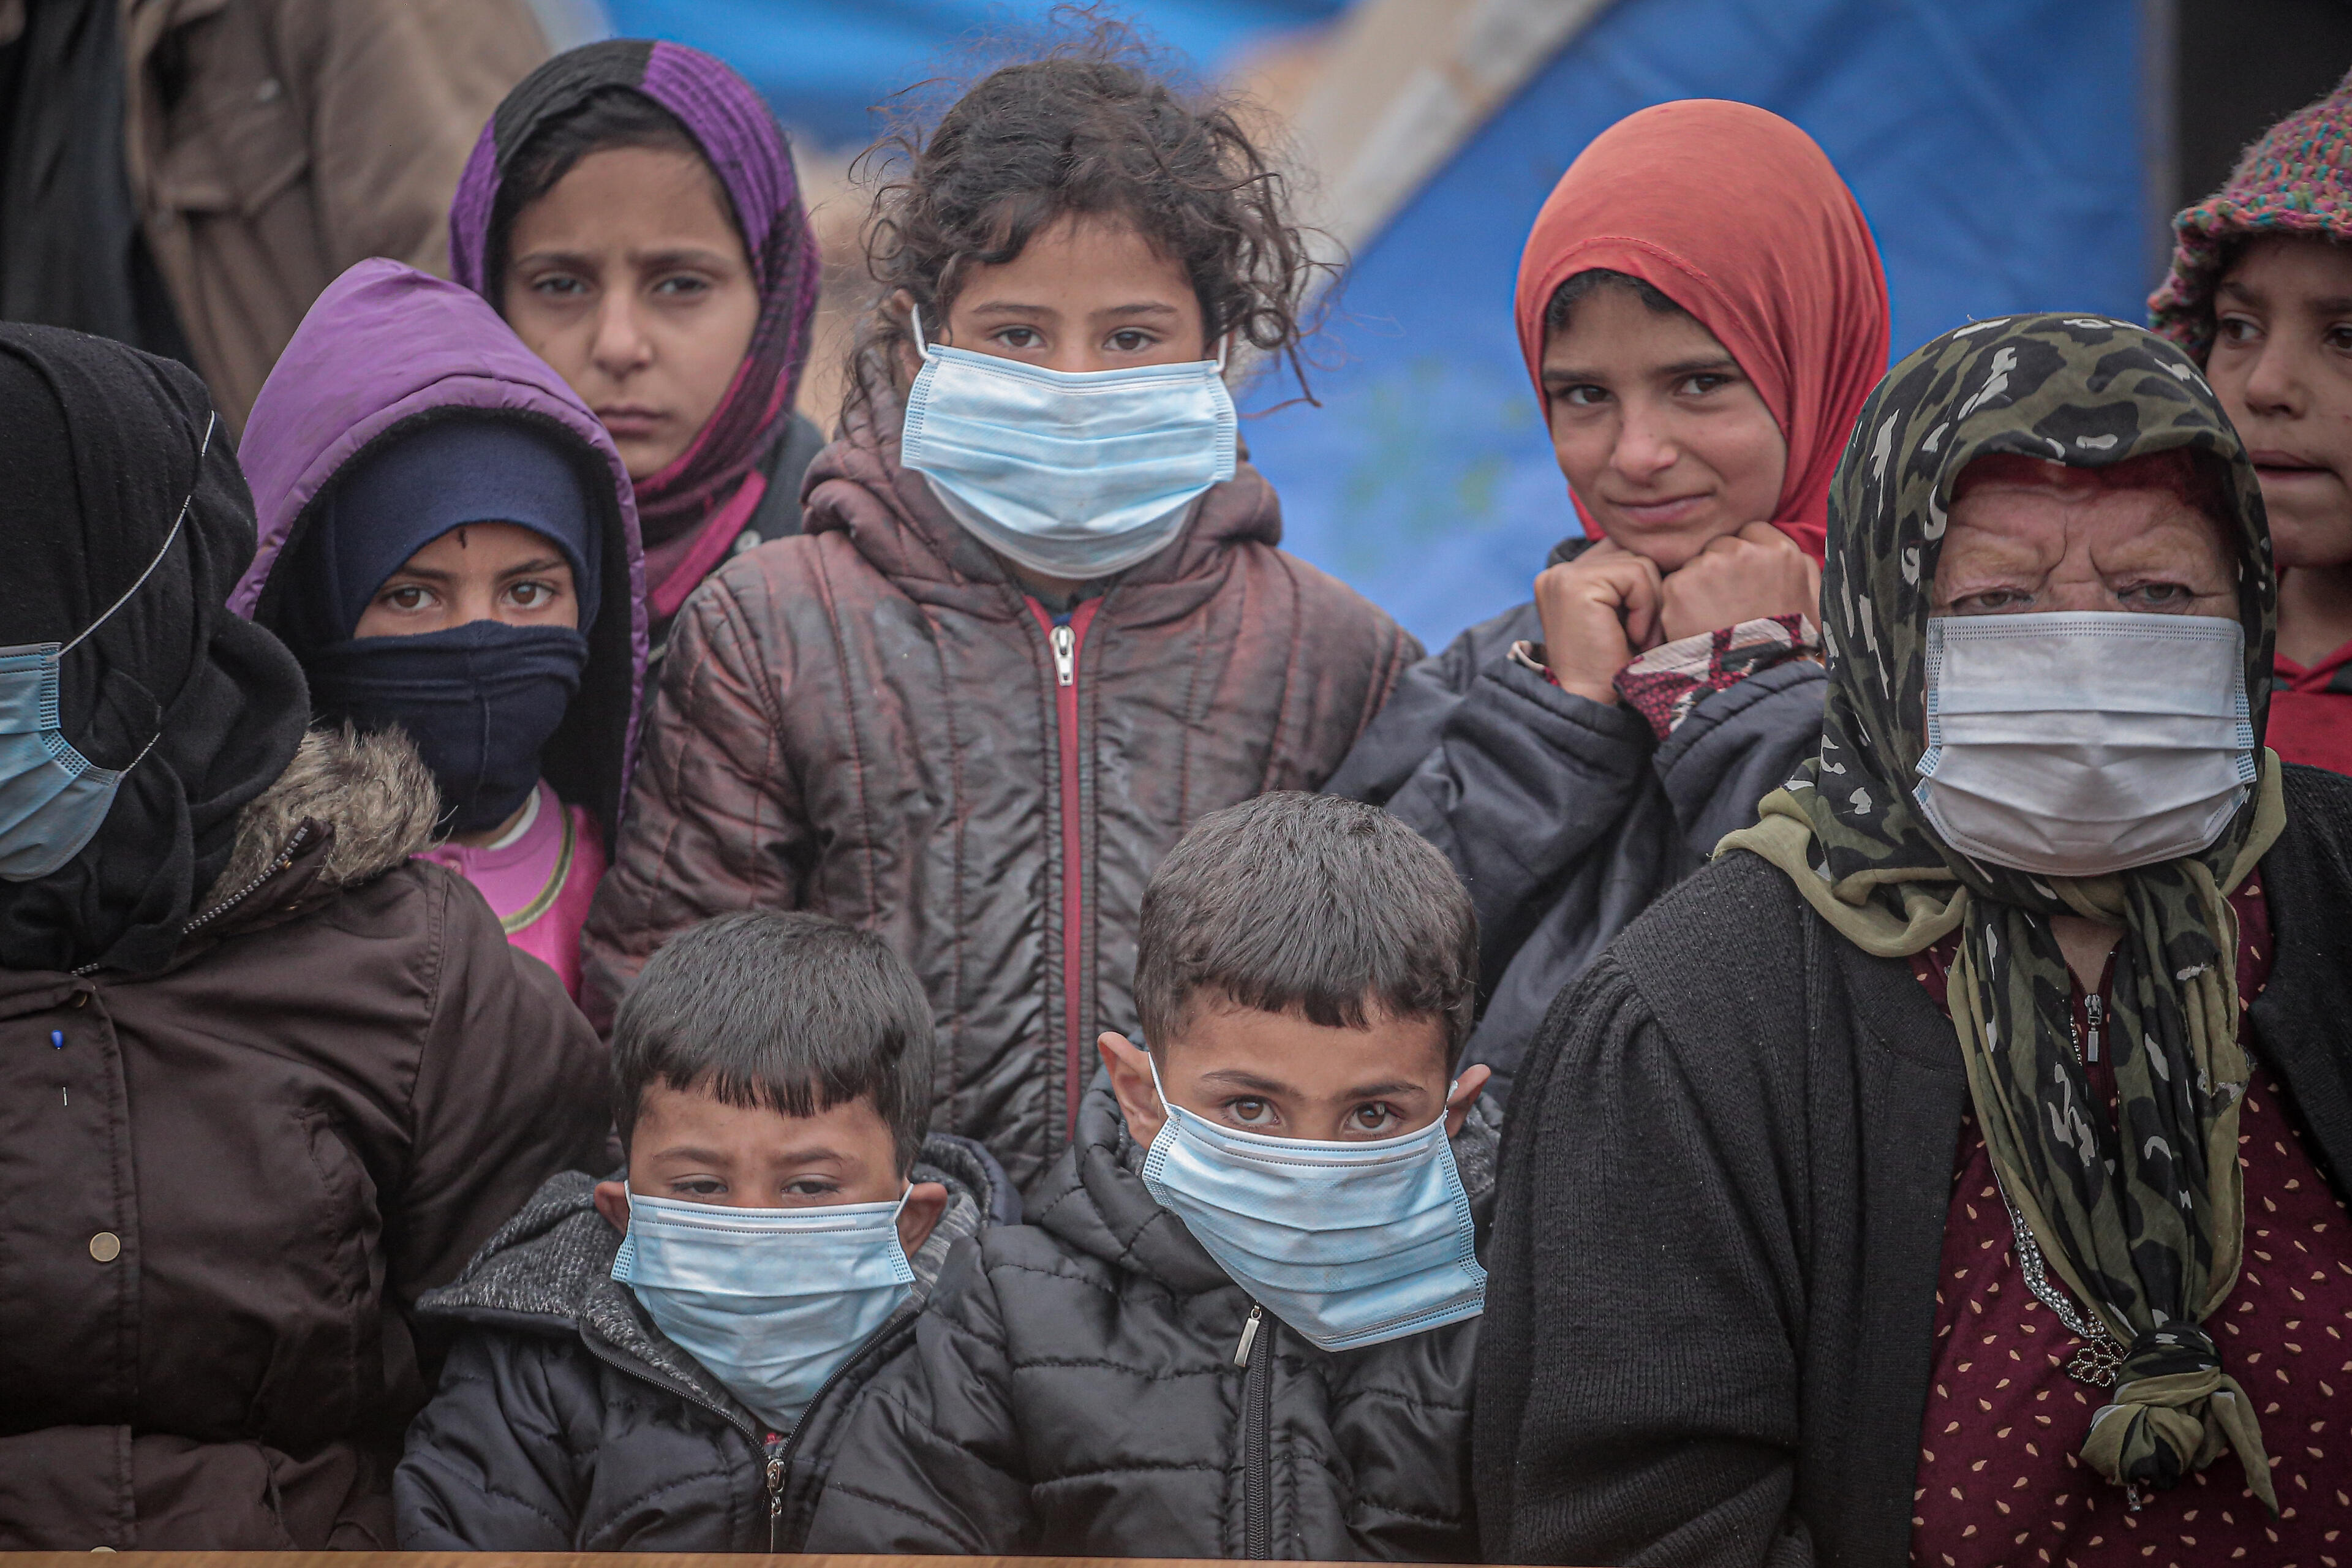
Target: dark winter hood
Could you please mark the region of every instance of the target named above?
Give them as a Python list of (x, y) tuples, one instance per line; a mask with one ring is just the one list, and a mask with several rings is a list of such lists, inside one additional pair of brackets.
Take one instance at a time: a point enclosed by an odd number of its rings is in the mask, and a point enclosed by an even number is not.
[(592, 808), (612, 844), (634, 757), (646, 644), (644, 572), (633, 495), (625, 466), (601, 425), (555, 372), (528, 350), (479, 296), (399, 263), (375, 258), (352, 267), (319, 296), (265, 384), (245, 432), (240, 455), (253, 489), (259, 522), (258, 552), (229, 599), (229, 608), (280, 633), (290, 626), (289, 563), (335, 476), (376, 442), (425, 422), (464, 415), (488, 415), (528, 423), (577, 454), (584, 486), (600, 507), (602, 607), (588, 633), (590, 657), (578, 694), (542, 754), (542, 772), (562, 798)]
[[(1153, 1198), (1140, 1176), (1145, 1148), (1130, 1136), (1106, 1071), (1098, 1071), (1080, 1104), (1075, 1140), (1028, 1206), (1028, 1220), (1088, 1256), (1158, 1280), (1186, 1294), (1227, 1287), (1233, 1282), (1174, 1214)], [(1482, 1245), (1491, 1221), (1502, 1116), (1493, 1098), (1481, 1095), (1451, 1145), (1476, 1222)]]
[[(708, 1405), (752, 1420), (729, 1392), (656, 1328), (627, 1287), (610, 1278), (622, 1237), (592, 1205), (595, 1177), (569, 1171), (551, 1178), (521, 1210), (488, 1240), (453, 1283), (425, 1294), (417, 1309), (422, 1315), (560, 1335), (577, 1332), (661, 1381), (682, 1387)], [(924, 1243), (908, 1259), (916, 1277), (912, 1300), (901, 1313), (919, 1311), (927, 1305), (954, 1245), (990, 1224), (1005, 1223), (1017, 1214), (1017, 1200), (1003, 1171), (977, 1142), (936, 1133), (926, 1140), (911, 1179), (940, 1182), (950, 1190), (949, 1206)]]
[[(1008, 619), (1025, 615), (1018, 586), (989, 550), (945, 512), (920, 473), (901, 467), (898, 405), (885, 390), (875, 392), (872, 410), (852, 407), (840, 437), (814, 458), (803, 479), (803, 531), (811, 535), (843, 532), (868, 562), (917, 600), (940, 602), (987, 618)], [(1244, 544), (1277, 545), (1283, 534), (1278, 497), (1262, 475), (1244, 459), (1233, 479), (1215, 484), (1199, 500), (1193, 517), (1173, 544), (1117, 577), (1122, 619), (1138, 625), (1181, 618), (1195, 610), (1223, 583), (1234, 547)]]

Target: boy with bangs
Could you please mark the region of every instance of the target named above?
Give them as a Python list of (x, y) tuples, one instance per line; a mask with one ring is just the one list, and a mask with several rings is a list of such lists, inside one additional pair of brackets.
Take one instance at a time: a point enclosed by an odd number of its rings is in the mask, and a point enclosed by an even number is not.
[(437, 1395), (412, 1428), (394, 1490), (405, 1550), (795, 1552), (848, 1417), (934, 1300), (953, 1243), (1017, 1211), (1002, 1172), (976, 1143), (927, 1132), (934, 1059), (929, 1007), (907, 966), (877, 938), (814, 914), (749, 911), (715, 919), (678, 937), (648, 964), (616, 1019), (613, 1079), (626, 1170), (601, 1184), (576, 1171), (552, 1177), (450, 1285), (425, 1296), (419, 1312), (462, 1331)]
[(1023, 1225), (980, 1237), (962, 1290), (917, 1324), (915, 1351), (878, 1379), (844, 1441), (807, 1543), (810, 1552), (1475, 1560), (1467, 1466), (1471, 1367), (1486, 1283), (1475, 1251), (1489, 1213), (1498, 1127), (1477, 1066), (1456, 1072), (1475, 986), (1476, 927), (1462, 884), (1434, 848), (1378, 809), (1334, 797), (1279, 792), (1205, 816), (1170, 852), (1143, 899), (1135, 989), (1148, 1044), (1106, 1033), (1074, 1147), (1048, 1174)]

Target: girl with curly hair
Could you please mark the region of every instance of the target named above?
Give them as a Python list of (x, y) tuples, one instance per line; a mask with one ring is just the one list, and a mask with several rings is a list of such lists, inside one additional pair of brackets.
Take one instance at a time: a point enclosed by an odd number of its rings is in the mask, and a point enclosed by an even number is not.
[(929, 132), (900, 138), (866, 234), (877, 295), (858, 333), (841, 433), (808, 470), (803, 533), (748, 552), (722, 569), (677, 617), (619, 852), (587, 927), (588, 1006), (600, 1018), (664, 940), (714, 912), (748, 906), (814, 909), (885, 933), (923, 978), (940, 1027), (939, 1127), (985, 1140), (1025, 1188), (1066, 1148), (1101, 1031), (1137, 1027), (1130, 976), (1139, 902), (1151, 868), (1192, 820), (1264, 791), (1318, 787), (1421, 650), (1388, 616), (1341, 584), (1281, 551), (1277, 500), (1244, 456), (1223, 370), (1244, 350), (1296, 367), (1310, 260), (1278, 175), (1229, 106), (1193, 99), (1136, 63), (1114, 30), (985, 76)]

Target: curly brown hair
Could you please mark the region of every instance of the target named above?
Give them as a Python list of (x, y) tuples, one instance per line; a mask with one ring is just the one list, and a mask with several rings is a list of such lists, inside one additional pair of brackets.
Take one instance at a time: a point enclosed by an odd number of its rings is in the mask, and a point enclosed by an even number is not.
[(867, 407), (878, 384), (900, 389), (897, 368), (912, 342), (900, 293), (932, 321), (943, 321), (969, 267), (1011, 262), (1037, 233), (1071, 216), (1119, 215), (1184, 269), (1197, 295), (1209, 341), (1230, 336), (1285, 365), (1307, 394), (1299, 345), (1311, 326), (1303, 314), (1312, 282), (1329, 267), (1315, 258), (1292, 213), (1284, 177), (1247, 130), (1234, 102), (1209, 93), (1182, 92), (1144, 63), (1143, 49), (1125, 25), (1080, 11), (1084, 35), (1035, 58), (993, 69), (953, 103), (927, 134), (911, 125), (870, 149), (860, 163), (887, 170), (863, 232), (867, 269), (877, 289), (849, 348), (849, 407)]

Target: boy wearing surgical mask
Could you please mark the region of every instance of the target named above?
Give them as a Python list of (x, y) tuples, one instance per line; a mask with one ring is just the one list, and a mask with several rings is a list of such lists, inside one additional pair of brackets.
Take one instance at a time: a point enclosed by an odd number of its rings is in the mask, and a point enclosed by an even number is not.
[(1078, 1139), (1029, 1206), (1034, 1224), (983, 1234), (959, 1294), (917, 1325), (915, 1352), (885, 1373), (845, 1439), (806, 1546), (812, 1552), (1475, 1561), (1468, 1475), (1470, 1370), (1486, 1282), (1476, 1251), (1490, 1206), (1497, 1130), (1480, 1067), (1455, 1071), (1475, 992), (1476, 932), (1466, 893), (1441, 855), (1393, 818), (1361, 803), (1283, 792), (1208, 816), (1179, 842), (1152, 880), (1143, 906), (1136, 989), (1148, 1044), (1103, 1036), (1104, 1068), (1082, 1107)]
[(425, 1295), (419, 1314), (461, 1331), (437, 1396), (412, 1427), (394, 1488), (401, 1544), (408, 1550), (797, 1552), (848, 1419), (931, 1303), (953, 1244), (1015, 1211), (1002, 1173), (978, 1144), (927, 1132), (934, 1056), (929, 1010), (908, 969), (878, 939), (815, 915), (748, 911), (709, 921), (673, 942), (647, 968), (619, 1015), (614, 1050), (614, 1106), (627, 1163), (623, 1175), (598, 1184), (576, 1171), (551, 1178), (450, 1285)]

